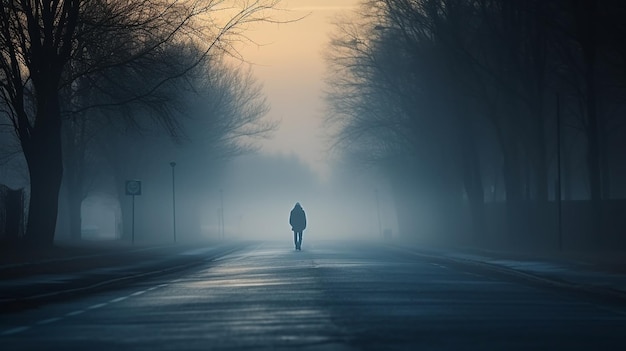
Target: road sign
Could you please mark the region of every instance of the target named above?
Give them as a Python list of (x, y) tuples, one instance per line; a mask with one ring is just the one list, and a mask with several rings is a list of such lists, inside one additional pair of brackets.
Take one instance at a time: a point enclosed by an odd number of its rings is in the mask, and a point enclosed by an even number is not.
[(125, 187), (126, 191), (126, 195), (133, 195), (133, 196), (137, 195), (141, 195), (141, 181), (137, 180), (128, 180)]

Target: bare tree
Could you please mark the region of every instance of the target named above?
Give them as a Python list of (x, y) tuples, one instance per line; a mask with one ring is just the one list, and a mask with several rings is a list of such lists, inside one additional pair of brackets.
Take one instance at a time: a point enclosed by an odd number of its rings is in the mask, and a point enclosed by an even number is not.
[[(34, 0), (14, 1), (2, 1), (0, 5), (0, 45), (3, 49), (0, 58), (0, 94), (8, 117), (20, 142), (29, 169), (30, 183), (30, 202), (26, 237), (31, 244), (47, 246), (53, 243), (58, 207), (58, 197), (63, 173), (62, 158), (60, 88), (71, 84), (86, 74), (123, 66), (127, 67), (174, 42), (193, 42), (204, 46), (200, 56), (186, 68), (191, 69), (205, 58), (213, 48), (232, 52), (229, 39), (233, 35), (241, 38), (248, 23), (269, 20), (267, 11), (276, 7), (277, 0), (234, 1), (214, 0), (167, 1)], [(136, 100), (148, 95), (163, 84), (177, 76), (165, 76), (140, 93), (131, 95), (127, 100)], [(122, 104), (128, 102), (124, 100), (113, 103)], [(90, 47), (86, 44), (100, 43)], [(186, 73), (184, 68), (178, 75)]]
[[(447, 207), (449, 216), (454, 215), (456, 205), (462, 197), (464, 183), (482, 203), (482, 189), (479, 165), (470, 172), (461, 171), (470, 164), (461, 162), (461, 154), (474, 149), (471, 130), (473, 113), (467, 100), (460, 98), (467, 90), (468, 73), (456, 68), (455, 74), (449, 66), (458, 63), (442, 41), (443, 21), (432, 1), (417, 2), (399, 1), (367, 1), (363, 13), (364, 23), (344, 24), (339, 28), (341, 36), (333, 41), (329, 63), (331, 68), (331, 91), (328, 98), (332, 106), (330, 120), (338, 123), (337, 145), (345, 150), (355, 150), (375, 159), (370, 162), (385, 169), (395, 184), (399, 184), (397, 200), (406, 199), (398, 208), (419, 208), (416, 202), (431, 203), (420, 208), (438, 208), (444, 214), (443, 207)], [(472, 181), (463, 182), (463, 173), (472, 176)], [(416, 217), (408, 213), (404, 217), (407, 221)]]
[[(475, 233), (480, 233), (484, 219), (483, 155), (478, 153), (488, 132), (494, 134), (488, 139), (497, 141), (504, 163), (502, 169), (505, 181), (507, 203), (515, 204), (525, 197), (547, 200), (547, 169), (544, 106), (546, 80), (545, 25), (543, 7), (538, 2), (512, 3), (497, 1), (440, 1), (375, 0), (365, 2), (364, 22), (352, 27), (343, 25), (343, 38), (334, 40), (334, 52), (340, 56), (331, 57), (330, 65), (342, 67), (333, 71), (332, 86), (337, 89), (328, 95), (336, 113), (330, 118), (344, 121), (337, 136), (340, 144), (358, 145), (355, 149), (370, 150), (392, 140), (399, 144), (388, 156), (403, 154), (412, 159), (420, 171), (413, 176), (413, 186), (420, 183), (427, 184), (429, 189), (438, 189), (432, 197), (434, 204), (443, 197), (448, 204), (459, 200), (463, 194), (469, 199), (475, 223)], [(368, 131), (371, 140), (363, 138), (364, 143), (354, 143), (364, 130)], [(535, 177), (523, 173), (531, 169)], [(365, 151), (368, 156), (380, 154)], [(407, 172), (406, 161), (402, 163)]]
[(170, 99), (175, 99), (178, 108), (169, 112), (177, 124), (178, 134), (174, 137), (164, 128), (151, 122), (151, 110), (137, 107), (131, 112), (134, 123), (129, 125), (125, 120), (114, 120), (119, 113), (129, 113), (128, 106), (102, 110), (103, 119), (111, 120), (99, 129), (89, 149), (99, 163), (90, 165), (97, 168), (99, 176), (108, 175), (108, 181), (98, 183), (100, 191), (111, 192), (117, 197), (122, 208), (120, 222), (123, 226), (122, 234), (126, 239), (130, 233), (129, 221), (123, 220), (124, 215), (130, 212), (125, 197), (124, 180), (137, 178), (145, 180), (148, 184), (158, 182), (153, 174), (159, 174), (161, 169), (175, 159), (183, 173), (178, 176), (185, 180), (181, 190), (194, 188), (193, 194), (185, 201), (187, 211), (180, 211), (181, 216), (188, 216), (183, 223), (193, 228), (189, 232), (197, 233), (199, 228), (192, 226), (199, 223), (196, 210), (190, 206), (190, 201), (199, 201), (211, 180), (219, 171), (218, 165), (235, 156), (255, 149), (254, 139), (265, 137), (276, 127), (275, 123), (263, 119), (269, 108), (262, 93), (261, 87), (248, 71), (232, 67), (223, 62), (218, 56), (205, 63), (198, 66), (188, 78), (180, 82), (170, 95)]
[[(149, 128), (154, 125), (161, 129), (175, 141), (180, 140), (182, 132), (177, 111), (181, 108), (184, 91), (188, 85), (187, 81), (196, 70), (188, 70), (189, 65), (198, 65), (194, 62), (201, 55), (197, 46), (180, 43), (170, 43), (133, 61), (131, 66), (126, 64), (93, 71), (79, 76), (72, 84), (64, 86), (61, 90), (63, 120), (64, 176), (63, 187), (67, 200), (67, 211), (69, 222), (70, 238), (81, 239), (81, 204), (92, 188), (98, 174), (98, 161), (102, 162), (102, 156), (95, 152), (93, 145), (98, 139), (99, 134), (106, 133), (112, 125), (116, 128), (135, 129)], [(82, 54), (94, 57), (97, 50), (85, 45)], [(76, 61), (65, 74), (70, 74), (80, 69), (81, 64)], [(167, 82), (163, 81), (164, 77), (171, 77)], [(189, 71), (182, 76), (180, 71)]]

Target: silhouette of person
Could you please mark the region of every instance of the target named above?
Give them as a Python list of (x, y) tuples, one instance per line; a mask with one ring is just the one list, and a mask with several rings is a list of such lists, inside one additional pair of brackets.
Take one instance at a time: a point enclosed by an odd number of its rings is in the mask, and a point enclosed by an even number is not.
[(292, 231), (294, 232), (294, 241), (296, 250), (301, 250), (302, 238), (303, 231), (306, 227), (306, 217), (305, 213), (300, 204), (301, 203), (296, 203), (293, 209), (291, 210), (290, 215), (289, 222), (292, 227)]

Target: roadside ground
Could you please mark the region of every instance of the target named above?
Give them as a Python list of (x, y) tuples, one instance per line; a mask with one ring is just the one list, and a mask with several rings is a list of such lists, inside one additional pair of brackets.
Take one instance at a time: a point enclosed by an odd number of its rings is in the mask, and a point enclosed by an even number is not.
[(137, 245), (115, 242), (58, 243), (53, 248), (34, 250), (15, 250), (11, 252), (2, 252), (3, 256), (0, 260), (0, 313), (30, 308), (52, 300), (68, 298), (74, 295), (107, 288), (118, 284), (151, 276), (176, 272), (211, 260), (216, 257), (232, 252), (237, 246), (232, 243), (215, 241), (198, 241), (192, 243)]
[[(221, 241), (202, 241), (204, 242), (152, 245), (131, 245), (120, 242), (85, 242), (78, 244), (60, 243), (53, 248), (45, 250), (15, 251), (1, 251), (0, 264), (0, 313), (32, 307), (52, 299), (66, 298), (75, 294), (108, 287), (120, 283), (152, 275), (169, 273), (188, 268), (232, 251), (243, 244)], [(607, 253), (555, 252), (531, 253), (511, 252), (464, 247), (450, 248), (438, 248), (401, 244), (392, 240), (384, 243), (390, 247), (443, 262), (488, 270), (541, 284), (582, 292), (601, 298), (609, 298), (621, 304), (626, 303), (626, 255), (618, 252)]]
[[(608, 299), (621, 304), (626, 302), (626, 253), (620, 252), (576, 252), (572, 251), (538, 252), (528, 252), (491, 250), (469, 247), (443, 248), (421, 247), (417, 245), (402, 246), (419, 255), (426, 256), (458, 264), (468, 265), (483, 269), (487, 269), (536, 283), (545, 284), (558, 288), (570, 289)], [(390, 244), (397, 247), (395, 243)]]

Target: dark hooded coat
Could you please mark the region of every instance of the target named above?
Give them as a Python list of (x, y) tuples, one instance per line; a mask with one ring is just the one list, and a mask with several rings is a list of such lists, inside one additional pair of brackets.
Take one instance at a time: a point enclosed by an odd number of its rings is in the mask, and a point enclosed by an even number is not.
[(306, 227), (306, 216), (304, 211), (298, 202), (292, 210), (291, 209), (289, 221), (293, 231), (299, 232), (303, 231)]

